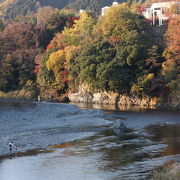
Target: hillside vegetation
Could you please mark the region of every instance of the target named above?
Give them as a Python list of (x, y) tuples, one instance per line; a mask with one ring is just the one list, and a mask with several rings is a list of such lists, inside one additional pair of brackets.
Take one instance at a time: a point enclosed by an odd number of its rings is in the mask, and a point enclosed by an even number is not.
[(91, 92), (112, 91), (120, 94), (157, 97), (167, 98), (172, 95), (179, 97), (180, 91), (180, 79), (179, 75), (180, 69), (179, 59), (180, 55), (179, 31), (180, 27), (180, 19), (178, 14), (172, 16), (163, 28), (153, 26), (139, 13), (140, 3), (135, 4), (123, 3), (110, 8), (107, 15), (98, 17), (92, 12), (87, 11), (78, 16), (69, 10), (61, 10), (50, 7), (40, 7), (36, 16), (25, 16), (17, 17), (8, 24), (4, 24), (0, 21), (0, 90), (7, 93), (13, 91), (21, 90), (25, 89), (32, 92), (34, 98), (39, 94), (43, 94), (56, 99), (69, 93), (78, 91), (78, 85), (87, 85)]
[(24, 15), (29, 15), (34, 13), (37, 12), (38, 8), (44, 6), (51, 6), (53, 7), (62, 9), (63, 8), (69, 3), (73, 1), (74, 0), (65, 0), (67, 1), (61, 0), (0, 0), (0, 16), (2, 16), (6, 18), (7, 19), (11, 19), (17, 17), (15, 16)]
[[(67, 1), (61, 0), (0, 0), (0, 16), (4, 17), (6, 19), (11, 19), (17, 17), (15, 16), (24, 15), (29, 15), (34, 13), (37, 12), (38, 8), (41, 7), (46, 6), (50, 6), (55, 8), (64, 9), (62, 8), (70, 9), (77, 12), (78, 11), (81, 9), (86, 9), (99, 13), (102, 7), (111, 5), (113, 1), (111, 0), (65, 0)], [(123, 0), (118, 0), (118, 2), (123, 2)]]
[(5, 18), (8, 19), (14, 18), (19, 15), (26, 15), (31, 14), (35, 12), (39, 6), (38, 2), (35, 0), (6, 0), (0, 3), (0, 15)]
[[(100, 12), (101, 8), (105, 6), (111, 6), (113, 1), (114, 0), (76, 0), (73, 2), (68, 4), (67, 7), (67, 8), (72, 9), (78, 11), (81, 9), (86, 9), (96, 12)], [(120, 3), (123, 2), (125, 1), (123, 0), (118, 0), (116, 1)]]

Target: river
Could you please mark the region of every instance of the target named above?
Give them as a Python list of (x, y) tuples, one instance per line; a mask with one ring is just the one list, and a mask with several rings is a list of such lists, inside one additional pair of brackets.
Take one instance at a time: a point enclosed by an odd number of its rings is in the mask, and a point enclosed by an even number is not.
[[(62, 126), (67, 128), (70, 119), (81, 119), (89, 117), (88, 121), (94, 122), (88, 125), (77, 125), (82, 129), (77, 131), (78, 127), (70, 129), (62, 130), (60, 125), (56, 122), (55, 126), (49, 116), (45, 121), (49, 128), (45, 127), (40, 131), (39, 128), (33, 130), (28, 128), (28, 132), (21, 131), (17, 133), (16, 131), (12, 132), (11, 125), (7, 123), (5, 131), (0, 129), (1, 139), (1, 145), (6, 140), (10, 140), (8, 129), (11, 129), (11, 138), (19, 145), (20, 151), (9, 155), (5, 153), (5, 148), (1, 147), (0, 166), (0, 180), (132, 180), (137, 180), (146, 179), (153, 169), (162, 165), (166, 162), (175, 159), (180, 159), (180, 112), (167, 110), (145, 110), (135, 109), (130, 111), (117, 109), (114, 107), (90, 106), (78, 104), (82, 112), (77, 116), (75, 112), (79, 110), (73, 106), (67, 111), (71, 115), (67, 123)], [(127, 127), (127, 131), (123, 135), (119, 136), (112, 130), (111, 125), (117, 119), (122, 120)], [(61, 116), (64, 122), (67, 115), (65, 112), (63, 115), (61, 109)], [(63, 105), (64, 110), (65, 109), (72, 105)], [(102, 115), (99, 109), (103, 110), (106, 114)], [(103, 119), (111, 123), (102, 123)], [(48, 121), (52, 122), (53, 126), (49, 126)], [(57, 104), (52, 104), (53, 108), (57, 107)], [(26, 128), (26, 123), (24, 123), (22, 129)], [(22, 110), (26, 115), (28, 111)], [(3, 117), (9, 118), (4, 113)], [(32, 123), (27, 126), (32, 127)], [(38, 126), (41, 127), (43, 122)], [(40, 146), (41, 140), (43, 142)], [(74, 125), (72, 120), (71, 124)]]

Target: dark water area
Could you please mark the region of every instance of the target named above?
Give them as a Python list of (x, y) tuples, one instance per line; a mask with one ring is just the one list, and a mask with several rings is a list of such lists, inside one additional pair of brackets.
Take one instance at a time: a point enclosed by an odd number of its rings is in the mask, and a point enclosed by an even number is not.
[(119, 136), (111, 128), (103, 130), (95, 135), (80, 139), (51, 146), (47, 149), (42, 149), (24, 152), (11, 155), (0, 158), (0, 180), (136, 180), (147, 179), (154, 169), (171, 160), (180, 160), (180, 111), (160, 110), (155, 110), (133, 109), (116, 109), (115, 107), (78, 104), (79, 107), (87, 109), (89, 108), (102, 109), (106, 114), (105, 118), (111, 121), (118, 119), (123, 121), (127, 127), (126, 131), (123, 135)]

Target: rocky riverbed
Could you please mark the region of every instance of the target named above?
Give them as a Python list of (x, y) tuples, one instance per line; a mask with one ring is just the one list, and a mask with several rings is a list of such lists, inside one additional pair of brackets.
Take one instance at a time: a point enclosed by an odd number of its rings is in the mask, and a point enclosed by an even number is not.
[(63, 104), (44, 102), (33, 102), (25, 100), (19, 100), (1, 99), (0, 110), (0, 154), (1, 156), (8, 153), (8, 144), (11, 140), (15, 143), (18, 148), (18, 151), (24, 151), (32, 149), (38, 149), (47, 148), (49, 145), (58, 144), (65, 142), (74, 140), (92, 135), (101, 129), (111, 126), (111, 122), (104, 119), (105, 114), (99, 110), (83, 110), (78, 107), (74, 105), (67, 104)]

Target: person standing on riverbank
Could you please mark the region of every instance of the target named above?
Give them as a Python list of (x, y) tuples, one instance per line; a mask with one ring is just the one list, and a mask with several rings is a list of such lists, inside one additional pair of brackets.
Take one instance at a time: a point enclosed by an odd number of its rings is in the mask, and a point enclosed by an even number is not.
[(13, 152), (12, 151), (14, 147), (17, 151), (17, 147), (13, 144), (12, 140), (9, 144), (9, 152)]

